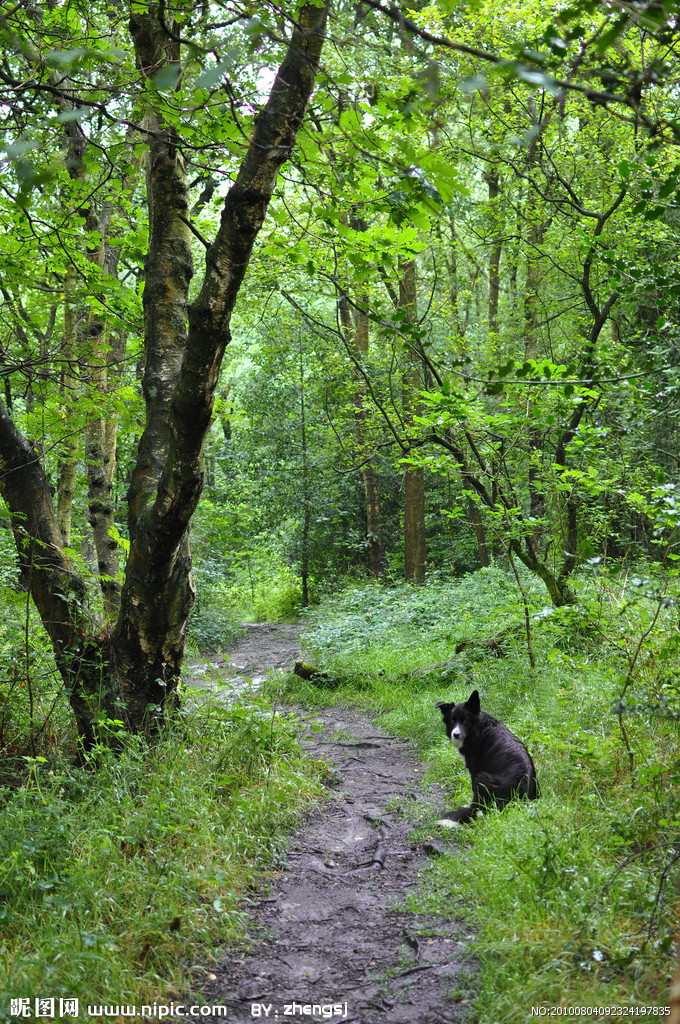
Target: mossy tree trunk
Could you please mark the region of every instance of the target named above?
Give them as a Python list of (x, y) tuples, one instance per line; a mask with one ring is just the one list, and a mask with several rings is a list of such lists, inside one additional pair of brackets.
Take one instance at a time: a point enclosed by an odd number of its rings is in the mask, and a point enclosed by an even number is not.
[[(147, 179), (150, 232), (144, 295), (146, 363), (143, 384), (147, 417), (128, 494), (130, 549), (117, 619), (112, 632), (99, 633), (87, 608), (84, 582), (68, 558), (53, 509), (50, 484), (33, 445), (18, 430), (5, 406), (0, 403), (0, 488), (10, 510), (17, 549), (36, 606), (51, 639), (83, 742), (88, 746), (96, 739), (101, 718), (121, 719), (129, 730), (154, 733), (177, 686), (194, 594), (188, 529), (204, 484), (204, 442), (211, 422), (221, 362), (230, 337), (231, 315), (282, 164), (289, 157), (311, 93), (323, 43), (329, 5), (302, 4), (298, 10), (290, 42), (266, 104), (255, 123), (252, 138), (235, 181), (225, 199), (219, 230), (206, 255), (203, 279), (196, 300), (188, 306), (188, 286), (194, 271), (190, 243), (188, 191), (179, 137), (154, 106), (155, 92), (149, 88), (144, 127), (148, 142)], [(161, 4), (133, 2), (130, 26), (141, 80), (178, 59), (177, 41), (164, 25)]]

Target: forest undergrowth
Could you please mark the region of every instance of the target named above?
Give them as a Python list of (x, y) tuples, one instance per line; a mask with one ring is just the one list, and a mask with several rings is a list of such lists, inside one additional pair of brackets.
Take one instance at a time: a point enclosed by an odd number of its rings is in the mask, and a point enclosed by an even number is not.
[(474, 687), (480, 690), (483, 708), (505, 721), (529, 746), (537, 766), (542, 798), (495, 813), (454, 834), (455, 854), (436, 859), (410, 905), (413, 910), (466, 916), (477, 931), (472, 948), (480, 963), (479, 1021), (491, 1023), (527, 1020), (530, 1007), (659, 1007), (665, 1004), (677, 930), (676, 883), (680, 825), (678, 715), (678, 609), (667, 587), (662, 591), (653, 568), (634, 576), (581, 580), (577, 608), (546, 610), (543, 594), (526, 579), (530, 638), (536, 668), (529, 663), (525, 614), (512, 579), (496, 567), (453, 581), (442, 576), (421, 587), (352, 586), (307, 613), (302, 640), (325, 674), (306, 682), (292, 675), (284, 684), (283, 697), (310, 706), (351, 701), (376, 711), (384, 728), (415, 741), (429, 767), (427, 781), (441, 781), (449, 788), (451, 808), (469, 800), (470, 776), (446, 739), (435, 701), (465, 699)]
[[(319, 797), (323, 766), (301, 757), (295, 718), (274, 713), (274, 698), (314, 708), (341, 701), (372, 710), (387, 730), (416, 742), (428, 767), (426, 780), (445, 784), (452, 807), (469, 799), (469, 776), (445, 736), (435, 701), (464, 699), (477, 687), (485, 709), (501, 718), (527, 743), (537, 763), (541, 800), (490, 814), (467, 829), (440, 834), (457, 852), (435, 859), (408, 909), (467, 918), (474, 932), (473, 951), (480, 965), (477, 1009), (479, 1022), (525, 1021), (529, 1006), (662, 1006), (666, 998), (677, 932), (676, 860), (680, 856), (678, 610), (672, 588), (652, 565), (627, 576), (581, 578), (577, 606), (555, 611), (527, 576), (523, 582), (529, 618), (513, 578), (496, 566), (459, 578), (433, 573), (425, 586), (350, 583), (303, 614), (302, 639), (323, 673), (307, 683), (294, 675), (271, 679), (263, 695), (225, 707), (224, 702), (187, 706), (154, 747), (127, 736), (118, 755), (102, 748), (78, 764), (67, 706), (36, 628), (22, 641), (18, 603), (0, 625), (0, 646), (9, 671), (0, 706), (3, 758), (0, 782), (0, 1005), (41, 992), (101, 1002), (126, 993), (150, 1001), (201, 986), (219, 949), (248, 936), (248, 900), (283, 862), (286, 835), (302, 808)], [(419, 822), (413, 840), (437, 834), (432, 821)], [(218, 628), (204, 612), (202, 629)]]
[(220, 948), (247, 938), (249, 900), (281, 862), (286, 839), (302, 808), (319, 795), (319, 767), (300, 755), (295, 718), (276, 714), (263, 697), (225, 707), (224, 702), (209, 699), (186, 709), (154, 747), (135, 737), (124, 737), (120, 753), (100, 747), (81, 765), (64, 750), (42, 746), (39, 756), (23, 755), (0, 791), (0, 1017), (9, 1020), (10, 1000), (27, 999), (32, 1011), (35, 995), (81, 999), (81, 1005), (167, 1002), (205, 985)]

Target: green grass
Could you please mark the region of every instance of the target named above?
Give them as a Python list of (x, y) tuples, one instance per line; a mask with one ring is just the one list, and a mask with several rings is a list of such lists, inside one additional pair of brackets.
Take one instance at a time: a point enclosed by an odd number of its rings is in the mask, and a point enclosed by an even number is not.
[[(527, 1021), (531, 1006), (664, 1005), (674, 952), (676, 858), (680, 855), (678, 614), (666, 591), (660, 598), (653, 576), (640, 584), (629, 601), (616, 580), (583, 582), (580, 609), (557, 614), (543, 607), (543, 596), (527, 578), (536, 669), (530, 668), (520, 602), (509, 577), (496, 568), (456, 581), (436, 580), (424, 587), (356, 587), (339, 594), (308, 615), (305, 640), (314, 661), (329, 673), (332, 686), (324, 688), (289, 677), (282, 694), (312, 706), (351, 701), (380, 713), (381, 726), (416, 741), (428, 766), (426, 781), (444, 781), (452, 805), (469, 800), (470, 778), (447, 742), (435, 701), (464, 699), (478, 687), (484, 708), (504, 721), (529, 745), (537, 765), (542, 799), (490, 814), (452, 838), (466, 853), (435, 860), (421, 892), (413, 896), (411, 908), (467, 918), (476, 934), (471, 949), (480, 966), (480, 988), (476, 1005), (480, 1024)], [(422, 668), (447, 659), (446, 666), (423, 673)], [(487, 644), (500, 637), (502, 652)]]
[(97, 765), (77, 767), (64, 760), (28, 760), (22, 786), (0, 790), (0, 1017), (7, 1018), (9, 998), (33, 997), (38, 993), (78, 997), (89, 1002), (149, 1002), (182, 993), (205, 980), (206, 966), (221, 945), (244, 941), (248, 932), (243, 899), (267, 883), (301, 807), (317, 797), (320, 788), (317, 766), (301, 758), (293, 720), (275, 715), (264, 698), (253, 706), (203, 705), (175, 723), (165, 738), (152, 748), (131, 738), (119, 757), (101, 750)]
[[(452, 806), (469, 798), (469, 777), (445, 738), (436, 700), (465, 698), (476, 686), (486, 709), (500, 717), (528, 743), (538, 766), (541, 800), (492, 813), (461, 833), (441, 835), (432, 821), (419, 816), (414, 835), (445, 838), (465, 852), (433, 860), (421, 891), (412, 895), (411, 909), (467, 918), (475, 935), (471, 951), (480, 966), (477, 1012), (480, 1024), (527, 1021), (530, 1006), (663, 1005), (673, 959), (675, 858), (680, 854), (678, 612), (652, 572), (624, 585), (615, 580), (583, 581), (579, 610), (554, 613), (527, 577), (535, 670), (529, 663), (522, 608), (511, 578), (495, 568), (458, 580), (435, 578), (424, 587), (350, 587), (308, 614), (304, 627), (312, 659), (329, 674), (326, 686), (291, 677), (268, 684), (279, 695), (313, 707), (336, 702), (355, 702), (378, 713), (383, 726), (418, 743), (429, 780), (444, 781)], [(36, 991), (105, 1003), (112, 993), (128, 1002), (151, 1002), (198, 988), (220, 946), (247, 941), (247, 900), (277, 869), (288, 831), (302, 806), (319, 797), (319, 766), (301, 758), (293, 722), (276, 716), (265, 699), (252, 705), (205, 704), (174, 724), (163, 741), (150, 748), (132, 738), (118, 757), (102, 750), (97, 765), (76, 766), (66, 758), (60, 706), (39, 738), (45, 759), (22, 757), (21, 743), (12, 747), (0, 797), (0, 1017), (9, 998), (34, 997)], [(6, 733), (20, 718), (27, 690), (25, 660), (8, 622), (0, 643), (12, 668), (0, 716)], [(33, 662), (36, 714), (51, 706), (53, 684), (49, 662), (42, 655)]]

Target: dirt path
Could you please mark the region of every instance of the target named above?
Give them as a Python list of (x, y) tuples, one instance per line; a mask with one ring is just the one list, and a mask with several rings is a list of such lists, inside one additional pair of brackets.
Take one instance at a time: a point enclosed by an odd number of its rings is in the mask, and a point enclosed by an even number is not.
[(291, 670), (301, 653), (298, 641), (299, 624), (248, 623), (246, 627), (246, 635), (225, 655), (213, 651), (200, 660), (189, 662), (185, 670), (184, 686), (201, 689), (214, 686), (210, 677), (218, 675), (220, 679), (229, 681), (232, 690), (250, 685), (257, 686), (263, 682), (269, 670), (285, 668)]
[[(458, 1024), (469, 1019), (469, 974), (471, 965), (466, 952), (468, 936), (462, 924), (404, 910), (409, 895), (419, 887), (430, 856), (437, 855), (432, 843), (412, 841), (411, 834), (416, 819), (424, 814), (432, 821), (443, 812), (444, 796), (437, 786), (426, 792), (419, 781), (423, 768), (406, 742), (385, 734), (364, 714), (341, 706), (315, 716), (324, 729), (304, 744), (311, 754), (333, 764), (329, 799), (307, 816), (291, 839), (286, 866), (253, 913), (256, 943), (248, 954), (225, 957), (214, 972), (216, 978), (201, 995), (208, 1003), (226, 1005), (231, 1024), (291, 1017), (372, 1024)], [(252, 668), (255, 663), (252, 634), (232, 652), (232, 664), (245, 658)], [(271, 654), (278, 640), (260, 633), (262, 654)], [(266, 664), (258, 663), (259, 674), (264, 674)], [(400, 812), (402, 807), (414, 816), (410, 819)]]

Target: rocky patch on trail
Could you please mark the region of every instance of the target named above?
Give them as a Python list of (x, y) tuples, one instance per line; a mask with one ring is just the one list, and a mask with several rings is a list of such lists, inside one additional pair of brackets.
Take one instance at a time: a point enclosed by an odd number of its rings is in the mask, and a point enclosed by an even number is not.
[(234, 1024), (291, 1017), (372, 1024), (459, 1024), (470, 1019), (470, 962), (467, 946), (470, 936), (464, 923), (406, 911), (406, 900), (423, 884), (429, 858), (440, 850), (439, 842), (414, 842), (410, 836), (414, 823), (400, 813), (400, 806), (425, 805), (433, 821), (444, 809), (444, 792), (435, 786), (425, 793), (420, 781), (423, 768), (406, 742), (384, 734), (366, 715), (347, 708), (332, 708), (316, 717), (324, 729), (305, 744), (311, 754), (332, 764), (329, 799), (309, 814), (292, 836), (285, 866), (253, 912), (254, 944), (248, 952), (230, 952), (213, 971), (215, 978), (200, 995), (209, 1004), (227, 1006), (227, 1020)]

